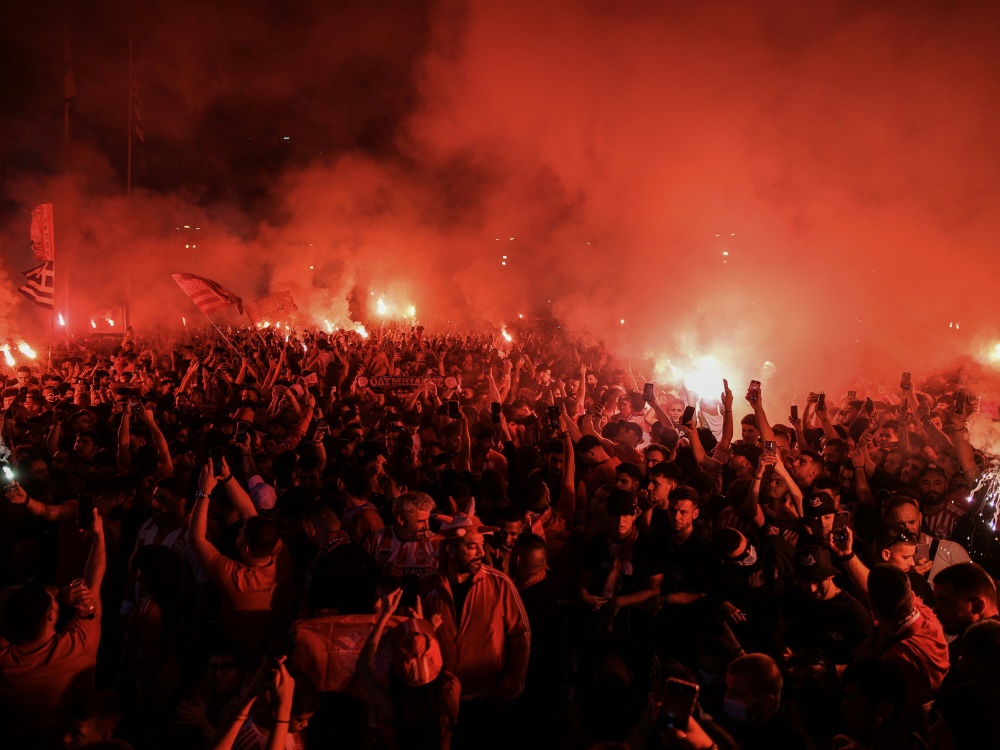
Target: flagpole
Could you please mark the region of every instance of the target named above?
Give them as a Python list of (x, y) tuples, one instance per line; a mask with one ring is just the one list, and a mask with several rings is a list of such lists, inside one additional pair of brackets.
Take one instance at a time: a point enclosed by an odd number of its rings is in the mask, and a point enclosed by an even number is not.
[(223, 339), (230, 347), (234, 352), (239, 353), (235, 346), (232, 343), (222, 332), (218, 327), (213, 320), (206, 315), (210, 322), (219, 334)]
[(249, 310), (245, 310), (245, 313), (252, 325), (252, 327), (260, 339), (262, 343), (266, 346), (267, 342), (266, 341), (260, 332), (258, 328), (257, 323), (250, 314)]
[(128, 83), (127, 87), (128, 107), (127, 153), (127, 196), (131, 195), (132, 150), (132, 93), (133, 59), (133, 41), (130, 37), (128, 49)]

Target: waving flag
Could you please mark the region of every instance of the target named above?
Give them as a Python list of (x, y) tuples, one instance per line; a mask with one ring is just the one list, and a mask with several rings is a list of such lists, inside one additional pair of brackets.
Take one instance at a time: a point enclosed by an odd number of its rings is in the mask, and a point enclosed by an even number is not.
[(30, 243), (36, 259), (46, 261), (54, 261), (54, 236), (53, 207), (51, 203), (38, 205), (31, 213)]
[(176, 273), (171, 276), (186, 295), (207, 315), (228, 305), (234, 305), (241, 315), (243, 312), (243, 303), (241, 298), (216, 282), (196, 275), (184, 273)]
[(44, 308), (53, 310), (54, 280), (54, 270), (52, 261), (46, 261), (40, 265), (22, 273), (28, 280), (18, 291), (33, 302)]
[(246, 304), (247, 314), (256, 321), (274, 318), (282, 319), (289, 314), (298, 310), (290, 292), (286, 291), (264, 296)]

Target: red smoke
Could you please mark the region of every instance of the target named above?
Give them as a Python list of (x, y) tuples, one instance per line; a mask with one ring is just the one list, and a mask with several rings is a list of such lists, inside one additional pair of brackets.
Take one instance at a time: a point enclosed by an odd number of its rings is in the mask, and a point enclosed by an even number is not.
[[(213, 277), (246, 297), (289, 288), (312, 320), (370, 315), (363, 299), (373, 291), (400, 306), (415, 305), (420, 322), (505, 321), (549, 305), (565, 326), (593, 337), (613, 337), (636, 362), (649, 355), (687, 370), (690, 355), (710, 352), (736, 382), (759, 374), (766, 359), (788, 399), (811, 389), (846, 387), (861, 377), (890, 384), (904, 368), (919, 377), (961, 353), (974, 354), (1000, 334), (992, 308), (1000, 146), (994, 136), (1000, 80), (994, 47), (1000, 11), (989, 2), (950, 8), (836, 3), (715, 3), (681, 6), (555, 0), (547, 3), (489, 2), (345, 7), (305, 6), (286, 19), (258, 4), (227, 13), (184, 3), (147, 22), (137, 35), (139, 79), (145, 81), (146, 177), (127, 202), (120, 189), (124, 126), (102, 110), (76, 140), (72, 176), (52, 178), (26, 168), (7, 172), (19, 211), (4, 222), (5, 248), (26, 247), (27, 212), (43, 200), (56, 204), (57, 244), (73, 254), (74, 318), (122, 297), (125, 255), (133, 256), (134, 322), (141, 327), (196, 314), (167, 276), (175, 270)], [(306, 147), (271, 171), (243, 138), (270, 136), (280, 150), (284, 131)], [(91, 74), (111, 76), (122, 61), (91, 50)], [(25, 252), (8, 250), (4, 267), (12, 277), (31, 263)], [(202, 226), (196, 253), (175, 226)], [(78, 98), (83, 109), (85, 45), (81, 40)], [(21, 306), (24, 326), (36, 314)]]

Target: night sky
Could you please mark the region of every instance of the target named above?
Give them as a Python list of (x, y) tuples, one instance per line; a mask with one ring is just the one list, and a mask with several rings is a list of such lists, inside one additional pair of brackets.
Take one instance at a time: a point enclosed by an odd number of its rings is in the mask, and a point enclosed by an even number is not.
[[(70, 2), (68, 18), (76, 93), (68, 148), (63, 140), (63, 3), (7, 3), (0, 23), (1, 174), (0, 179), (0, 326), (27, 337), (47, 328), (47, 318), (12, 293), (32, 261), (27, 242), (30, 209), (40, 202), (55, 204), (57, 257), (70, 279), (70, 323), (109, 311), (125, 299), (125, 268), (131, 265), (133, 317), (137, 327), (197, 316), (167, 275), (179, 270), (210, 276), (249, 298), (290, 288), (307, 322), (367, 320), (372, 299), (383, 296), (395, 311), (415, 304), (421, 323), (510, 322), (523, 312), (551, 311), (572, 331), (615, 339), (621, 352), (684, 366), (708, 353), (727, 374), (753, 377), (767, 359), (789, 391), (928, 371), (963, 353), (976, 355), (1000, 335), (992, 294), (998, 261), (1000, 10), (996, 3), (592, 2), (216, 2), (126, 3)], [(135, 143), (132, 198), (124, 198), (128, 38), (132, 37), (146, 143)]]

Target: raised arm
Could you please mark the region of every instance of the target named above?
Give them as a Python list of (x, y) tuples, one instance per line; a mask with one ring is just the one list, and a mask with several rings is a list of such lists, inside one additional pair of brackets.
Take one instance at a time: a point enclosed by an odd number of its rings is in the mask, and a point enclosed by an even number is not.
[(216, 478), (216, 482), (223, 485), (231, 502), (243, 520), (258, 515), (257, 511), (250, 497), (241, 485), (235, 479), (224, 455), (221, 460), (222, 475)]
[(117, 466), (120, 471), (126, 473), (130, 470), (130, 435), (131, 399), (127, 399), (124, 404), (122, 416), (118, 432), (117, 455)]
[(140, 416), (148, 428), (158, 455), (158, 476), (161, 478), (173, 476), (174, 469), (170, 455), (167, 441), (157, 425), (152, 407), (147, 406), (142, 411)]
[(198, 480), (198, 490), (196, 494), (196, 501), (192, 511), (189, 526), (189, 539), (198, 562), (207, 570), (211, 568), (215, 560), (222, 555), (207, 538), (207, 522), (209, 506), (209, 497), (217, 482), (211, 459), (202, 467)]

